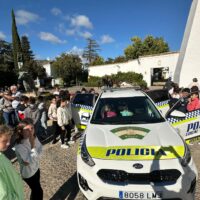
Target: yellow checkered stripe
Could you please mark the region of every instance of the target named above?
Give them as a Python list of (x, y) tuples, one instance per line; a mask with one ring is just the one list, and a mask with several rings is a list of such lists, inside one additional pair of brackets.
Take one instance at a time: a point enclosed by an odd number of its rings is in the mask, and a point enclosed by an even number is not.
[(172, 126), (177, 126), (188, 122), (193, 121), (198, 119), (198, 117), (193, 117), (186, 119), (176, 122), (172, 123)]
[(184, 146), (170, 146), (166, 147), (160, 146), (119, 146), (103, 147), (95, 146), (93, 147), (88, 147), (87, 149), (89, 153), (92, 158), (108, 160), (160, 160), (171, 159), (180, 158), (184, 156), (185, 150)]

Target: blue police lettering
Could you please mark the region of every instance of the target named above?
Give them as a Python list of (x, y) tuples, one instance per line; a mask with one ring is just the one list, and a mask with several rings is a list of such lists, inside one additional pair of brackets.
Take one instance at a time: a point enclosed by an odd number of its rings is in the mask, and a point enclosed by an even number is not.
[(188, 132), (196, 130), (200, 128), (200, 122), (198, 121), (193, 123), (188, 124), (187, 131)]
[(137, 148), (133, 149), (129, 148), (125, 149), (123, 148), (120, 148), (116, 149), (108, 149), (106, 153), (106, 156), (112, 156), (110, 155), (121, 156), (125, 156), (123, 155), (130, 156), (134, 155), (137, 156), (165, 156), (167, 155), (163, 149), (161, 148), (157, 150), (156, 150), (152, 148)]

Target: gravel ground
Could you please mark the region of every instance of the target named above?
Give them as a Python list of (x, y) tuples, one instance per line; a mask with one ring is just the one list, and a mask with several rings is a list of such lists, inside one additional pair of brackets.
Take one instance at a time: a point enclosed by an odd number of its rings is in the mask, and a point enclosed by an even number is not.
[[(44, 145), (43, 154), (41, 158), (41, 181), (42, 187), (44, 191), (44, 200), (62, 200), (66, 199), (71, 200), (80, 200), (84, 199), (84, 198), (79, 189), (77, 184), (76, 171), (76, 156), (78, 141), (68, 149), (61, 149), (59, 143), (53, 144), (55, 145), (49, 144)], [(190, 146), (192, 153), (194, 159), (199, 172), (200, 170), (200, 161), (199, 157), (200, 149), (200, 145), (194, 144), (196, 145)], [(199, 178), (196, 193), (196, 200), (200, 200), (200, 191), (199, 184), (200, 180)], [(30, 191), (26, 184), (24, 184), (25, 188), (25, 194), (27, 200), (29, 199)], [(19, 167), (17, 161), (14, 164), (18, 171)]]

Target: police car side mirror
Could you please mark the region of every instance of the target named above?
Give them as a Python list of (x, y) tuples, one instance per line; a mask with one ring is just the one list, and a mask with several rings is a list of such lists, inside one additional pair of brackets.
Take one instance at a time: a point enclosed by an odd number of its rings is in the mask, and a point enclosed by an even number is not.
[(186, 117), (186, 114), (180, 111), (176, 110), (172, 111), (174, 112), (171, 112), (170, 116), (174, 117), (178, 117), (182, 118)]
[(81, 117), (83, 118), (87, 118), (85, 119), (90, 118), (90, 113), (85, 112), (83, 113), (82, 113)]

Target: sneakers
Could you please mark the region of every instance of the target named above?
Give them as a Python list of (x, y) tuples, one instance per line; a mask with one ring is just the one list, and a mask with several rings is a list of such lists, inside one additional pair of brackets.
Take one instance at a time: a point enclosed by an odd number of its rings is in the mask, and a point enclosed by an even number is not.
[(52, 144), (54, 144), (58, 141), (56, 140), (54, 140), (53, 139)]
[(66, 143), (70, 144), (74, 144), (74, 142), (75, 141), (71, 140)]
[(70, 147), (69, 146), (65, 144), (62, 144), (61, 147), (62, 148), (66, 149)]

